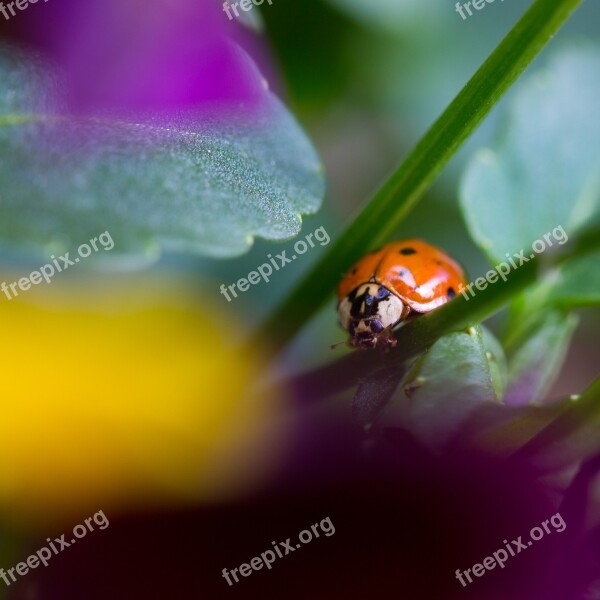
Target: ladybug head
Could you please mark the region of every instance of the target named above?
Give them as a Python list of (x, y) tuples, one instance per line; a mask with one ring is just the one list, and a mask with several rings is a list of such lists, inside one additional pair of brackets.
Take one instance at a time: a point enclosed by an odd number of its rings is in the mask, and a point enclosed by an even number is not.
[(345, 298), (341, 300), (338, 306), (339, 317), (341, 326), (350, 333), (350, 337), (348, 341), (351, 346), (363, 348), (373, 348), (384, 342), (388, 344), (394, 345), (394, 340), (389, 335), (391, 330), (402, 318), (405, 310), (402, 301), (385, 287), (375, 283), (366, 283), (357, 287)]

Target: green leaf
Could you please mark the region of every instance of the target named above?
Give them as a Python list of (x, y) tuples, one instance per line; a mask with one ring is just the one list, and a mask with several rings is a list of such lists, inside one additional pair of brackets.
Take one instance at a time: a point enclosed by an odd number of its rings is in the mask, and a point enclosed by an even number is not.
[(262, 326), (252, 343), (268, 342), (272, 351), (283, 346), (300, 327), (328, 300), (340, 277), (350, 265), (370, 250), (387, 241), (398, 225), (419, 201), (445, 165), (529, 64), (555, 34), (582, 0), (536, 0), (521, 19), (474, 75), (400, 166), (395, 171), (345, 231), (330, 247), (328, 251), (290, 295)]
[(413, 366), (402, 384), (402, 392), (385, 408), (380, 417), (381, 424), (386, 427), (400, 426), (409, 430), (419, 439), (428, 445), (437, 448), (444, 445), (459, 429), (461, 425), (477, 410), (484, 406), (499, 404), (492, 380), (492, 376), (480, 327), (474, 327), (465, 332), (452, 333), (439, 339)]
[(511, 344), (516, 349), (509, 358), (508, 379), (508, 386), (505, 398), (506, 405), (517, 406), (539, 403), (543, 398), (560, 373), (561, 368), (567, 353), (572, 335), (578, 322), (578, 318), (574, 315), (565, 314), (561, 311), (544, 312), (535, 325), (522, 331), (520, 337)]
[(600, 302), (600, 273), (597, 266), (600, 260), (600, 250), (597, 246), (600, 238), (596, 233), (593, 239), (588, 239), (586, 244), (576, 246), (570, 254), (545, 273), (542, 279), (524, 293), (513, 300), (510, 313), (510, 320), (507, 326), (505, 340), (507, 347), (514, 346), (515, 340), (524, 339), (540, 325), (540, 316), (556, 309), (563, 311), (584, 307), (597, 306)]
[(600, 249), (583, 256), (577, 256), (563, 262), (554, 270), (550, 273), (543, 287), (537, 294), (543, 298), (544, 304), (564, 308), (574, 308), (600, 305)]
[(529, 254), (533, 242), (559, 227), (563, 227), (564, 233), (557, 232), (558, 243), (550, 237), (554, 247), (565, 242), (564, 231), (572, 239), (593, 221), (600, 218), (600, 120), (590, 116), (596, 114), (600, 89), (600, 81), (593, 75), (600, 71), (600, 50), (592, 45), (563, 50), (542, 70), (524, 80), (513, 97), (496, 146), (477, 153), (471, 161), (462, 180), (460, 195), (467, 223), (472, 236), (493, 262), (505, 260), (505, 253), (524, 249)]
[[(29, 58), (0, 49), (0, 167), (0, 243), (16, 246), (37, 246), (42, 252), (68, 250), (108, 229), (115, 241), (115, 252), (155, 254), (161, 248), (225, 258), (241, 254), (251, 246), (255, 235), (271, 240), (289, 239), (300, 231), (302, 214), (313, 214), (319, 207), (324, 194), (323, 168), (307, 137), (283, 105), (263, 86), (260, 108), (254, 111), (242, 105), (223, 110), (180, 115), (159, 115), (151, 122), (121, 122), (105, 119), (71, 119), (59, 114), (58, 101), (52, 99), (51, 78)], [(248, 69), (256, 69), (247, 56)]]

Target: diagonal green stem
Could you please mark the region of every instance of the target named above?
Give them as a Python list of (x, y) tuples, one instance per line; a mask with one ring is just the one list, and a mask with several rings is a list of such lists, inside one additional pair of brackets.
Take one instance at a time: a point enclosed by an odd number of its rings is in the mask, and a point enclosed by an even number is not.
[(537, 280), (539, 260), (535, 259), (509, 274), (506, 282), (499, 280), (467, 300), (461, 295), (446, 305), (424, 316), (409, 322), (400, 328), (396, 334), (398, 346), (384, 355), (377, 351), (354, 351), (334, 361), (315, 370), (295, 376), (285, 381), (285, 385), (293, 390), (295, 396), (302, 402), (317, 402), (357, 384), (363, 378), (377, 369), (392, 365), (398, 365), (417, 356), (432, 345), (435, 341), (445, 334), (466, 329), (483, 321), (498, 311), (512, 298)]
[[(598, 418), (600, 414), (600, 378), (597, 378), (590, 386), (578, 399), (569, 401), (559, 416), (512, 455), (510, 459), (515, 461), (538, 454), (544, 450), (553, 446), (557, 446), (583, 426), (593, 424), (598, 428)], [(598, 451), (599, 443), (592, 443), (593, 449), (588, 452), (591, 454)]]
[[(480, 291), (473, 287), (475, 295), (471, 296), (467, 293), (468, 300), (461, 294), (451, 302), (432, 312), (407, 323), (395, 331), (398, 346), (384, 355), (376, 351), (355, 351), (316, 369), (290, 377), (283, 384), (294, 391), (294, 395), (302, 402), (317, 402), (354, 386), (376, 369), (383, 369), (390, 365), (399, 365), (426, 350), (442, 336), (455, 331), (463, 330), (482, 322), (496, 313), (528, 287), (540, 280), (544, 273), (543, 258), (539, 255), (506, 275), (506, 281), (499, 279)], [(583, 245), (576, 245), (572, 253), (559, 257), (555, 264), (577, 257), (583, 258), (587, 255), (593, 255), (600, 247), (600, 237)], [(548, 263), (546, 269), (552, 268), (552, 263)]]
[(362, 255), (385, 241), (421, 198), (444, 166), (541, 50), (583, 0), (536, 0), (530, 8), (478, 70), (404, 161), (316, 265), (260, 328), (253, 342), (267, 342), (274, 351), (282, 347), (329, 298), (341, 275)]

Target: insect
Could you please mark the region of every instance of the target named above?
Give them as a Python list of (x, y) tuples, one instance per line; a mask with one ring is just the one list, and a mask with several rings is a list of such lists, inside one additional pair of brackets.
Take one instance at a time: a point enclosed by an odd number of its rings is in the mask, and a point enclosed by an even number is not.
[(439, 249), (421, 240), (410, 239), (392, 242), (360, 259), (341, 280), (338, 289), (338, 313), (341, 326), (349, 333), (348, 345), (360, 348), (373, 348), (379, 345), (394, 347), (397, 343), (391, 332), (396, 325), (405, 319), (429, 312), (450, 301), (467, 282), (461, 266)]

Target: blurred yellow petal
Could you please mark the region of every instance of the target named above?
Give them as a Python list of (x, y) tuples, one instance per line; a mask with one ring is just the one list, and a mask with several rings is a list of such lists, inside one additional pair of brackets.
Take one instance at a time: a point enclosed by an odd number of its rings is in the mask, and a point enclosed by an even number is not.
[(0, 347), (2, 414), (0, 420), (0, 513), (14, 521), (32, 524), (118, 507), (149, 506), (164, 502), (205, 501), (236, 493), (259, 480), (272, 459), (273, 449), (279, 438), (271, 425), (276, 419), (274, 399), (252, 397), (251, 391), (259, 368), (257, 360), (235, 348), (235, 323), (176, 281), (138, 280), (125, 284), (111, 280), (74, 287), (56, 283), (30, 291), (12, 300), (0, 299), (0, 325), (3, 342)]

